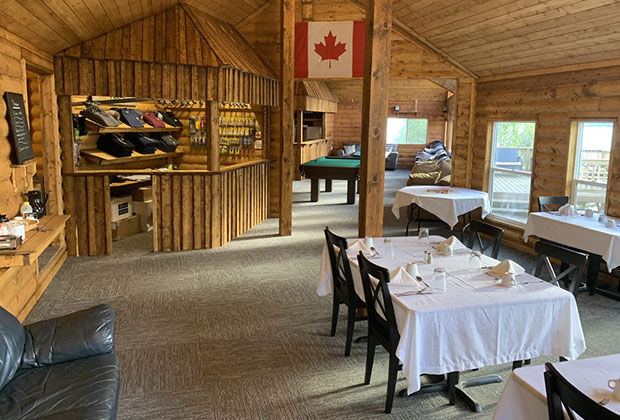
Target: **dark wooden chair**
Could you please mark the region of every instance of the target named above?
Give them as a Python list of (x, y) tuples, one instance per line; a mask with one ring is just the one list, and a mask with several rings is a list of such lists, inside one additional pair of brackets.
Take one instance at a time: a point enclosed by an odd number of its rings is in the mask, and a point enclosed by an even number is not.
[[(333, 282), (333, 301), (331, 327), (331, 337), (335, 336), (339, 312), (340, 305), (345, 304), (347, 308), (348, 317), (347, 322), (347, 332), (345, 348), (345, 356), (349, 356), (352, 344), (355, 322), (359, 320), (365, 320), (366, 316), (358, 316), (357, 311), (365, 308), (365, 303), (360, 299), (355, 290), (352, 278), (351, 270), (348, 257), (346, 253), (347, 247), (347, 243), (346, 239), (334, 234), (326, 226), (325, 234), (332, 272)], [(334, 247), (339, 248), (337, 253)]]
[(539, 197), (538, 199), (539, 207), (539, 211), (543, 212), (547, 212), (556, 211), (562, 206), (569, 202), (569, 196), (547, 196), (545, 197)]
[[(376, 346), (382, 345), (389, 354), (389, 364), (388, 383), (385, 412), (390, 413), (392, 408), (398, 371), (402, 369), (400, 362), (396, 355), (396, 351), (400, 338), (398, 331), (391, 297), (388, 285), (390, 274), (386, 268), (375, 265), (366, 259), (360, 251), (358, 259), (368, 315), (368, 345), (364, 383), (369, 385), (372, 371)], [(371, 283), (370, 276), (378, 280), (376, 284)]]
[[(588, 255), (550, 242), (541, 240), (536, 243), (535, 250), (538, 255), (537, 261), (533, 275), (539, 278), (543, 265), (546, 265), (548, 271), (551, 277), (551, 283), (559, 286), (559, 281), (563, 279), (570, 292), (576, 296), (579, 290), (579, 286), (586, 266), (588, 262)], [(550, 262), (549, 258), (558, 259), (561, 263), (560, 273), (558, 275)], [(569, 275), (574, 271), (572, 280), (569, 285)]]
[[(504, 231), (503, 229), (497, 227), (481, 221), (476, 220), (472, 220), (469, 226), (471, 230), (471, 234), (466, 245), (469, 249), (474, 249), (474, 242), (476, 239), (482, 253), (484, 253), (489, 249), (491, 249), (491, 257), (497, 259), (501, 245), (501, 241), (503, 237)], [(482, 238), (481, 234), (489, 237), (492, 239), (485, 242)]]
[(584, 394), (559, 373), (557, 369), (550, 363), (545, 363), (546, 370), (544, 374), (547, 399), (548, 411), (550, 420), (565, 420), (564, 409), (571, 420), (575, 420), (575, 413), (585, 419), (592, 420), (620, 420), (620, 415), (613, 412)]

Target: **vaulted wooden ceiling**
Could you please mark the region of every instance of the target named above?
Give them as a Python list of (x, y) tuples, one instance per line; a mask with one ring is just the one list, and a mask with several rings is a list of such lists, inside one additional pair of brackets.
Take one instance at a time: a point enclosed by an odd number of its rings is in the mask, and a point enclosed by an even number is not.
[[(461, 0), (446, 1), (425, 0), (394, 0), (393, 13), (395, 24), (407, 28), (429, 45), (437, 49), (479, 76), (492, 75), (616, 59), (620, 59), (620, 3), (616, 0)], [(275, 0), (3, 0), (0, 12), (0, 26), (52, 54), (163, 10), (180, 2), (187, 3), (234, 25), (259, 12), (265, 4)], [(334, 4), (347, 1), (364, 5), (366, 0), (334, 0)]]

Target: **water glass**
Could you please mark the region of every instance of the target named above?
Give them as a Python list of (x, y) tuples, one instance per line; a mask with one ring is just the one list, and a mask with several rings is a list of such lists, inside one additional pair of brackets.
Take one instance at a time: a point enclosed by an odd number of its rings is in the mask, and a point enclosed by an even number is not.
[(446, 276), (446, 270), (443, 268), (435, 268), (433, 274), (432, 287), (432, 291), (436, 293), (447, 293)]
[(427, 228), (422, 228), (419, 230), (418, 237), (418, 242), (422, 245), (424, 245), (427, 249), (430, 245), (430, 236), (429, 229)]
[(390, 238), (385, 238), (383, 242), (383, 254), (388, 258), (394, 258), (394, 249), (392, 241)]
[(481, 252), (477, 251), (472, 251), (470, 252), (469, 261), (469, 271), (473, 272), (478, 271), (481, 269), (482, 265), (482, 261)]

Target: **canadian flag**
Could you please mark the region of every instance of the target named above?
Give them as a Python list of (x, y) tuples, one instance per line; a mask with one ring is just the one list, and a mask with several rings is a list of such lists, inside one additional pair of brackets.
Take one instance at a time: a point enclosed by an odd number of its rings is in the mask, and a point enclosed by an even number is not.
[(295, 78), (342, 78), (363, 77), (364, 67), (365, 41), (365, 21), (347, 21), (345, 22), (304, 22), (296, 23), (295, 36)]

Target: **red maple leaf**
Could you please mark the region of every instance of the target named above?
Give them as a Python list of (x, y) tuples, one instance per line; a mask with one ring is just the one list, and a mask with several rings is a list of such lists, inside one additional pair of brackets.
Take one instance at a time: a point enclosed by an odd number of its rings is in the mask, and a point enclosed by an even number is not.
[(321, 61), (329, 60), (329, 67), (331, 70), (331, 60), (337, 60), (338, 62), (340, 56), (346, 51), (346, 43), (338, 42), (340, 43), (336, 44), (337, 37), (333, 35), (331, 30), (328, 35), (324, 37), (324, 43), (314, 43), (315, 47), (314, 51), (321, 57)]

